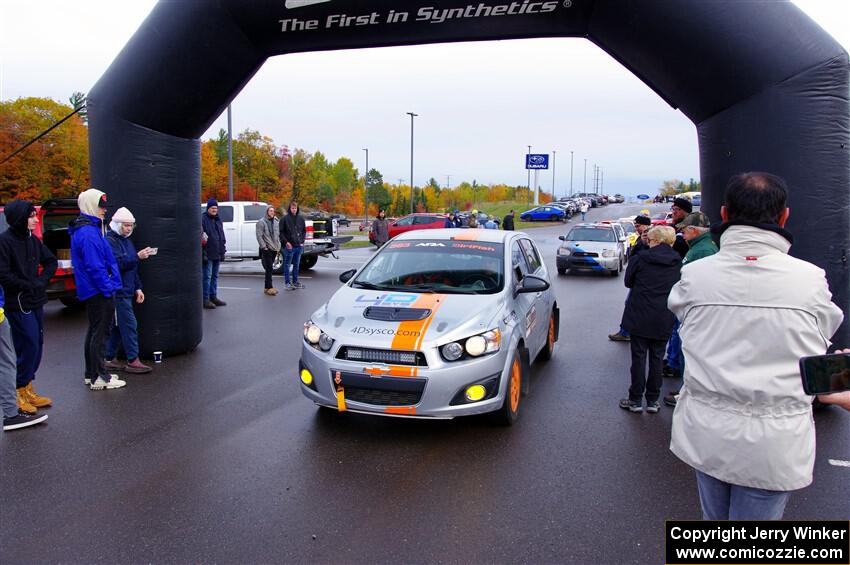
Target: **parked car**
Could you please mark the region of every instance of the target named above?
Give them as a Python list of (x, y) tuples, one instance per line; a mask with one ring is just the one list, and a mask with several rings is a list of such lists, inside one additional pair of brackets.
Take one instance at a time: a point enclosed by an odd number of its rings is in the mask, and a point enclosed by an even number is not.
[[(259, 259), (259, 247), (256, 237), (256, 222), (265, 215), (268, 204), (261, 202), (224, 201), (219, 203), (218, 214), (222, 221), (227, 242), (226, 259), (254, 260)], [(341, 245), (351, 240), (352, 236), (337, 236), (337, 221), (319, 216), (315, 219), (304, 219), (306, 228), (304, 249), (300, 263), (300, 269), (309, 270), (315, 266), (320, 255), (326, 257), (339, 250)], [(282, 261), (278, 260), (273, 266), (275, 272), (281, 272)], [(206, 210), (206, 204), (201, 204), (202, 212)]]
[(657, 213), (651, 217), (651, 222), (653, 226), (658, 225), (673, 225), (672, 212), (667, 212)]
[(445, 227), (445, 223), (447, 216), (444, 214), (422, 213), (413, 213), (390, 222), (388, 229), (390, 239), (402, 233), (415, 230), (434, 229), (441, 229)]
[(584, 270), (609, 273), (613, 276), (618, 276), (622, 271), (626, 261), (623, 243), (624, 236), (620, 236), (614, 225), (599, 223), (584, 223), (574, 226), (566, 236), (558, 236), (562, 243), (556, 253), (556, 265), (559, 276), (573, 270)]
[(520, 231), (442, 229), (402, 233), (383, 247), (364, 266), (341, 273), (342, 287), (305, 322), (299, 371), (301, 392), (311, 401), (327, 409), (388, 416), (439, 419), (492, 412), (503, 424), (511, 425), (519, 415), (521, 396), (529, 391), (530, 363), (536, 358), (551, 359), (559, 333), (559, 310), (544, 262), (533, 241)]
[(566, 221), (566, 213), (564, 209), (549, 205), (544, 205), (525, 211), (520, 214), (520, 219), (527, 222), (538, 221)]
[[(66, 306), (75, 306), (79, 304), (77, 297), (70, 252), (70, 236), (68, 232), (68, 224), (80, 215), (76, 198), (58, 198), (48, 200), (36, 207), (39, 220), (38, 226), (34, 232), (35, 236), (40, 238), (57, 258), (58, 266), (54, 275), (50, 280), (46, 290), (48, 299), (57, 299)], [(0, 206), (0, 232), (6, 231), (7, 227), (4, 211), (4, 206)]]

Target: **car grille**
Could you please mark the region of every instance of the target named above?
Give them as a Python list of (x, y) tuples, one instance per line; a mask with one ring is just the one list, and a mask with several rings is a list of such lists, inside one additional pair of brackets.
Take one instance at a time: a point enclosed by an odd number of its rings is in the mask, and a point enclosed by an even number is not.
[(346, 346), (341, 346), (335, 358), (350, 361), (369, 363), (381, 363), (398, 365), (427, 367), (427, 362), (423, 353), (412, 351), (404, 351), (376, 349)]
[(410, 392), (392, 391), (352, 387), (345, 387), (345, 396), (346, 400), (381, 406), (408, 406), (417, 404), (421, 398), (421, 392)]
[(579, 257), (597, 257), (600, 255), (597, 253), (593, 252), (589, 252), (575, 251), (572, 256)]

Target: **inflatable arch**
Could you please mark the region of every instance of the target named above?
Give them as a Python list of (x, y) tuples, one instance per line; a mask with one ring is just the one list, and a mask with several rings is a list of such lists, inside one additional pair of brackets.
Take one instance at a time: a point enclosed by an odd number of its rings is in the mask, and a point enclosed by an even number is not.
[[(270, 56), (296, 52), (462, 41), (547, 37), (585, 37), (615, 58), (697, 126), (704, 210), (718, 221), (723, 188), (731, 174), (756, 169), (784, 176), (792, 190), (789, 230), (797, 236), (791, 253), (825, 268), (836, 303), (848, 314), (850, 231), (850, 106), (848, 102), (850, 71), (847, 52), (794, 5), (786, 1), (570, 0), (161, 0), (89, 94), (91, 182), (142, 218), (140, 238), (162, 248), (155, 264), (143, 266), (147, 300), (139, 312), (141, 351), (186, 352), (202, 341), (200, 231), (200, 137)], [(850, 347), (847, 320), (833, 341)]]

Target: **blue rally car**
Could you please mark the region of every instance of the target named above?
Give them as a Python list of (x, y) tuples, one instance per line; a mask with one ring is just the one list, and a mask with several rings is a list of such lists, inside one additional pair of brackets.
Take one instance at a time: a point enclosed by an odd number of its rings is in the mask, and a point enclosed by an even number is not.
[(566, 212), (561, 208), (554, 206), (543, 205), (524, 212), (520, 214), (520, 219), (523, 221), (564, 221), (566, 218)]

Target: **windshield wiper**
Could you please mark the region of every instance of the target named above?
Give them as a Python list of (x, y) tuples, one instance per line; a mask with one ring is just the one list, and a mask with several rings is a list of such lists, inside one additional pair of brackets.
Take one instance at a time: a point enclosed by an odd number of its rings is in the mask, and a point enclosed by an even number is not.
[(363, 281), (356, 281), (351, 285), (356, 287), (365, 289), (376, 290), (388, 290), (388, 287), (367, 282)]

